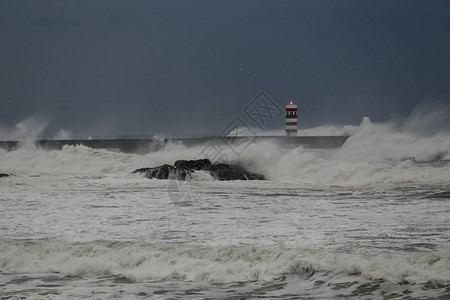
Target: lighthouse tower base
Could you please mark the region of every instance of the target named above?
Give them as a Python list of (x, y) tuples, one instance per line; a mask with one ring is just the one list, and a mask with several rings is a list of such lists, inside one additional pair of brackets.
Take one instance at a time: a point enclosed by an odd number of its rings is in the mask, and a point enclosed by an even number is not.
[(297, 129), (291, 131), (287, 129), (286, 130), (286, 136), (290, 137), (294, 137), (297, 136)]

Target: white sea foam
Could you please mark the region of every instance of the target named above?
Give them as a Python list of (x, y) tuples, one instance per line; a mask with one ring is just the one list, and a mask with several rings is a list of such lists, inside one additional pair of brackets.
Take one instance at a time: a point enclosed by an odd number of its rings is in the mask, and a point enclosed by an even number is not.
[[(426, 103), (421, 105), (402, 123), (373, 123), (366, 117), (359, 126), (323, 126), (305, 131), (305, 135), (323, 135), (340, 133), (352, 135), (341, 148), (334, 150), (311, 150), (300, 147), (293, 149), (285, 149), (281, 146), (267, 141), (250, 144), (237, 155), (230, 146), (220, 146), (219, 151), (232, 162), (237, 162), (253, 171), (263, 174), (270, 180), (295, 182), (307, 185), (334, 185), (357, 186), (414, 183), (448, 183), (450, 170), (450, 118), (450, 107), (442, 104)], [(45, 151), (26, 146), (10, 153), (0, 149), (0, 160), (1, 172), (16, 174), (68, 174), (102, 176), (110, 174), (125, 175), (137, 168), (156, 166), (168, 163), (172, 164), (179, 159), (189, 159), (204, 158), (203, 151), (206, 145), (189, 148), (175, 144), (169, 144), (159, 151), (143, 155), (119, 153), (100, 149), (93, 149), (83, 146), (64, 146), (61, 151)], [(29, 127), (33, 120), (28, 120), (22, 127)], [(35, 129), (40, 132), (42, 126)]]
[[(310, 185), (344, 185), (353, 186), (416, 183), (448, 183), (450, 170), (448, 162), (450, 158), (450, 135), (440, 134), (432, 137), (422, 138), (408, 133), (395, 131), (392, 127), (385, 124), (373, 124), (366, 117), (356, 133), (348, 139), (341, 149), (333, 150), (311, 150), (299, 148), (284, 150), (270, 143), (262, 143), (249, 146), (240, 156), (239, 161), (243, 164), (257, 172), (265, 174), (270, 180), (281, 181), (290, 181)], [(439, 161), (443, 163), (438, 167), (432, 163)]]
[(122, 276), (134, 281), (179, 279), (190, 281), (201, 281), (217, 283), (260, 281), (271, 281), (284, 276), (309, 276), (316, 272), (329, 272), (333, 274), (358, 275), (371, 280), (384, 280), (395, 282), (407, 281), (413, 283), (438, 282), (445, 285), (450, 283), (450, 258), (448, 254), (427, 253), (399, 255), (389, 255), (381, 254), (372, 256), (352, 254), (343, 254), (324, 251), (315, 251), (277, 247), (234, 246), (218, 247), (187, 245), (156, 245), (127, 242), (96, 242), (71, 244), (55, 241), (26, 242), (14, 241), (1, 241), (0, 246), (0, 263), (3, 271), (15, 273), (32, 273), (55, 272), (73, 276)]
[[(224, 146), (221, 151), (231, 158), (231, 161), (240, 163), (251, 170), (263, 174), (270, 180), (296, 182), (309, 185), (341, 185), (356, 186), (378, 184), (425, 183), (448, 183), (449, 163), (444, 163), (440, 168), (432, 164), (420, 164), (421, 162), (444, 161), (450, 159), (450, 136), (442, 135), (426, 138), (419, 138), (411, 134), (393, 131), (385, 124), (378, 125), (371, 123), (365, 118), (358, 132), (351, 136), (341, 149), (334, 150), (310, 150), (300, 147), (293, 149), (284, 149), (278, 145), (268, 142), (253, 143), (238, 156), (228, 147)], [(100, 176), (110, 174), (125, 175), (138, 168), (156, 166), (167, 163), (172, 164), (179, 159), (198, 159), (204, 147), (187, 148), (181, 145), (168, 145), (164, 150), (143, 155), (119, 153), (100, 149), (93, 149), (83, 146), (64, 146), (62, 150), (44, 151), (27, 147), (8, 152), (0, 149), (0, 158), (1, 172), (16, 174), (67, 174)]]

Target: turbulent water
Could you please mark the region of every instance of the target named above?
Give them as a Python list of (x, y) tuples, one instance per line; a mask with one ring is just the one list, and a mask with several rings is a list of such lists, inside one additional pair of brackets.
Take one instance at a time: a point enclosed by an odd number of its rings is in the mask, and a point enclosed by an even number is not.
[[(352, 135), (340, 150), (287, 149), (268, 143), (253, 144), (232, 159), (252, 171), (264, 174), (268, 180), (219, 182), (202, 172), (196, 173), (190, 182), (182, 182), (146, 179), (130, 172), (137, 168), (154, 166), (166, 163), (173, 164), (175, 160), (199, 158), (202, 148), (185, 148), (179, 145), (169, 145), (162, 151), (140, 155), (92, 149), (83, 146), (65, 147), (60, 151), (45, 151), (26, 146), (11, 152), (0, 150), (0, 173), (9, 173), (13, 176), (0, 178), (0, 298), (59, 299), (97, 299), (192, 298), (367, 299), (450, 299), (450, 134), (443, 132), (421, 134), (386, 124), (373, 124), (367, 119), (352, 131)], [(232, 157), (233, 150), (223, 146), (222, 151)]]

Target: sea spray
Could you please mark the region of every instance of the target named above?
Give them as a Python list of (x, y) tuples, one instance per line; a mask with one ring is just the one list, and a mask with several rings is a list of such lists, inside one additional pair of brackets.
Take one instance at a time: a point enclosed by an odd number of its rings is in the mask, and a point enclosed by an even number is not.
[[(450, 140), (442, 136), (426, 139), (421, 139), (396, 133), (386, 133), (386, 129), (378, 129), (377, 125), (370, 125), (376, 127), (375, 134), (356, 133), (340, 150), (312, 150), (303, 148), (285, 149), (278, 145), (268, 142), (253, 143), (240, 156), (236, 156), (231, 149), (223, 145), (223, 152), (234, 158), (231, 162), (239, 164), (251, 171), (262, 174), (271, 181), (285, 181), (308, 185), (323, 185), (327, 186), (340, 185), (353, 186), (402, 184), (411, 182), (424, 183), (448, 183), (448, 158), (450, 146)], [(0, 151), (0, 162), (3, 172), (13, 174), (65, 174), (103, 176), (110, 175), (127, 176), (135, 169), (173, 163), (180, 159), (197, 159), (203, 147), (187, 148), (181, 145), (169, 145), (163, 150), (142, 155), (113, 152), (102, 149), (94, 149), (81, 146), (64, 146), (62, 150), (44, 150), (24, 148), (8, 152)], [(437, 169), (433, 162), (442, 162)]]
[[(417, 107), (404, 122), (373, 123), (365, 116), (359, 126), (324, 126), (306, 130), (305, 135), (327, 134), (352, 134), (340, 149), (309, 149), (307, 145), (294, 148), (286, 148), (273, 142), (265, 141), (251, 143), (242, 152), (237, 153), (228, 145), (217, 146), (222, 158), (227, 162), (240, 164), (250, 171), (262, 174), (269, 180), (279, 182), (293, 182), (307, 186), (388, 186), (415, 183), (448, 183), (450, 153), (449, 106), (441, 103), (426, 102)], [(35, 149), (35, 147), (22, 147), (14, 151), (0, 151), (1, 172), (23, 175), (36, 174), (68, 174), (88, 176), (127, 176), (135, 169), (173, 163), (177, 160), (199, 159), (204, 158), (205, 145), (189, 147), (174, 143), (167, 143), (159, 150), (142, 154), (128, 154), (99, 149), (94, 149), (83, 146), (64, 146), (61, 151)], [(18, 124), (8, 137), (36, 138), (47, 124), (33, 117)], [(418, 130), (423, 125), (425, 130)]]

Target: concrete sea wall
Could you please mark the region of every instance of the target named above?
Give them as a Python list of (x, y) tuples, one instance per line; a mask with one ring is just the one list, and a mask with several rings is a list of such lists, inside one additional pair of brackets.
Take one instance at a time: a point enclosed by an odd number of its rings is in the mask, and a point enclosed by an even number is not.
[[(171, 143), (185, 145), (186, 147), (214, 145), (215, 146), (225, 145), (232, 146), (238, 146), (247, 143), (252, 143), (265, 141), (269, 141), (278, 144), (282, 147), (290, 148), (300, 146), (313, 149), (331, 149), (341, 147), (350, 136), (299, 136), (295, 137), (277, 136), (262, 136), (240, 137), (222, 137), (183, 138), (166, 138), (158, 139), (154, 138), (146, 139), (115, 139), (63, 140), (38, 140), (34, 142), (35, 146), (42, 149), (61, 149), (65, 145), (82, 145), (93, 148), (102, 149), (106, 149), (128, 153), (144, 153), (156, 151)], [(23, 143), (18, 141), (0, 141), (0, 147), (9, 151), (18, 148)]]

